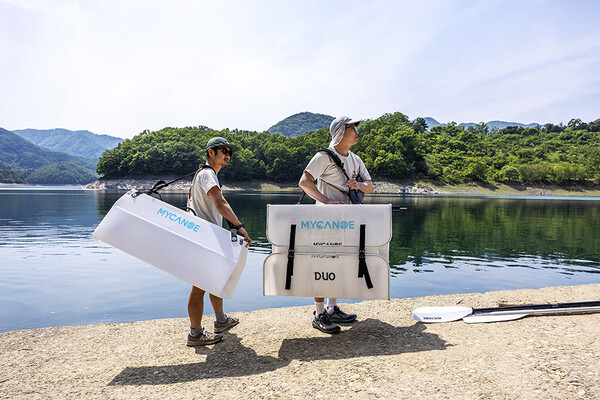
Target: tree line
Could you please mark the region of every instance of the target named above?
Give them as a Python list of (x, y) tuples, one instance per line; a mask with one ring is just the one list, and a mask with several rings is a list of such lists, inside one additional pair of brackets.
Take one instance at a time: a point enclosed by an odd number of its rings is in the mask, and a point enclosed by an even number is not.
[[(373, 178), (410, 179), (430, 179), (452, 184), (466, 182), (572, 183), (591, 182), (600, 183), (600, 119), (587, 123), (573, 118), (567, 126), (550, 124), (533, 128), (509, 127), (502, 129), (490, 128), (483, 123), (465, 128), (453, 123), (428, 129), (423, 117), (411, 122), (406, 115), (398, 112), (362, 122), (359, 127), (359, 142), (351, 149), (362, 158)], [(97, 165), (98, 174), (110, 177), (153, 175), (173, 175), (189, 173), (205, 160), (205, 145), (212, 136), (223, 136), (240, 147), (233, 157), (229, 167), (221, 171), (220, 178), (231, 181), (266, 180), (284, 183), (297, 181), (306, 165), (319, 148), (328, 146), (330, 139), (329, 130), (322, 129), (297, 137), (287, 137), (279, 134), (227, 129), (219, 131), (201, 126), (197, 127), (173, 128), (168, 127), (158, 131), (145, 131), (121, 143), (115, 148), (104, 152)]]

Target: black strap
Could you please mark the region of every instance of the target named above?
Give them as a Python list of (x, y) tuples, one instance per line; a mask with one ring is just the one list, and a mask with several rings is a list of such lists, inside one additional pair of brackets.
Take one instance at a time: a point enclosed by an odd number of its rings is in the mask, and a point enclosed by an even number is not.
[(205, 168), (209, 168), (215, 170), (208, 165), (200, 165), (198, 170), (195, 171), (173, 180), (169, 182), (166, 182), (162, 180), (158, 181), (151, 189), (145, 190), (141, 190), (135, 191), (132, 195), (132, 197), (136, 197), (140, 194), (144, 193), (149, 195), (154, 194), (158, 195), (160, 199), (161, 197), (159, 190), (163, 189), (173, 183), (188, 177), (195, 174), (201, 170)]
[[(343, 164), (340, 159), (335, 152), (328, 148), (322, 148), (317, 151), (320, 152), (324, 152), (328, 154), (331, 159), (342, 171), (347, 180), (351, 180), (350, 179), (345, 169)], [(304, 191), (296, 204), (300, 204), (304, 197), (305, 197), (306, 193)], [(339, 190), (346, 195), (349, 196), (349, 192), (348, 193), (342, 190), (335, 186), (334, 187)], [(361, 176), (357, 176), (357, 181), (361, 181)], [(359, 190), (353, 189), (349, 189), (349, 191), (353, 190), (357, 191)], [(329, 184), (332, 186), (334, 185)]]
[[(201, 164), (198, 170), (171, 181), (170, 182), (166, 182), (162, 180), (158, 181), (151, 189), (145, 190), (138, 190), (133, 193), (131, 197), (136, 197), (141, 194), (146, 194), (150, 195), (155, 194), (162, 200), (161, 194), (158, 191), (168, 186), (173, 183), (195, 174), (199, 173), (201, 171), (206, 168), (214, 170), (210, 165)], [(229, 227), (231, 235), (231, 241), (236, 243), (237, 239), (237, 230), (234, 225), (229, 220), (225, 219)], [(191, 208), (187, 207), (187, 211), (191, 211), (197, 217), (196, 211)]]
[[(194, 173), (195, 175), (192, 181), (192, 185), (190, 187), (188, 194), (188, 205), (191, 200), (192, 196), (193, 184), (196, 178), (197, 174), (206, 168), (211, 169), (216, 174), (215, 170), (209, 165), (201, 164), (198, 170)], [(193, 208), (187, 207), (186, 211), (190, 211), (196, 216), (198, 215), (197, 214)], [(217, 177), (217, 181), (219, 184), (219, 188), (221, 188), (220, 182), (219, 182)], [(229, 223), (231, 229), (231, 223)]]
[(288, 259), (286, 275), (285, 289), (290, 291), (291, 283), (291, 278), (293, 274), (293, 269), (294, 257), (295, 249), (294, 251), (295, 243), (296, 225), (292, 223), (290, 233), (290, 239), (288, 251)]
[(298, 201), (297, 204), (300, 204), (305, 196), (307, 194), (303, 191), (301, 196)]
[(317, 151), (327, 153), (337, 166), (341, 169), (345, 176), (348, 181), (350, 179), (345, 169), (343, 164), (338, 156), (331, 149), (327, 148), (322, 148)]
[[(337, 154), (328, 148), (322, 148), (318, 151), (327, 153), (334, 162), (342, 171), (347, 180), (351, 180), (350, 179), (345, 169), (343, 164)], [(348, 192), (342, 191), (345, 194), (350, 197), (352, 203), (355, 204), (362, 203), (362, 197), (359, 196), (360, 191), (356, 189), (348, 189)], [(352, 201), (352, 196), (349, 195), (354, 192), (355, 196), (360, 198), (359, 202)], [(355, 179), (360, 182), (362, 180), (360, 175)], [(341, 189), (335, 187), (339, 190)]]
[(360, 231), (359, 254), (359, 259), (358, 278), (362, 278), (364, 276), (365, 281), (368, 288), (369, 289), (373, 288), (373, 284), (372, 284), (366, 262), (365, 249), (365, 235), (366, 225), (360, 225)]

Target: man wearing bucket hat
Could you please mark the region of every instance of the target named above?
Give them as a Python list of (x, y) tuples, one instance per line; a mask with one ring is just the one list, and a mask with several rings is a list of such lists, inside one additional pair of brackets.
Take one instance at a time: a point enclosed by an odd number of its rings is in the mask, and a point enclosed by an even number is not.
[[(228, 165), (234, 151), (238, 150), (237, 146), (228, 142), (224, 137), (214, 137), (208, 141), (206, 148), (207, 156), (206, 165), (197, 172), (192, 182), (192, 186), (188, 200), (188, 208), (198, 216), (221, 227), (223, 218), (230, 221), (249, 246), (251, 240), (244, 226), (222, 194), (217, 176), (220, 170)], [(232, 328), (239, 323), (239, 319), (226, 315), (223, 311), (223, 299), (211, 294), (209, 296), (216, 318), (214, 325), (214, 333), (205, 330), (201, 325), (204, 303), (204, 290), (193, 286), (188, 300), (188, 312), (191, 326), (187, 342), (187, 346), (209, 345), (220, 341), (224, 338), (220, 333)]]
[[(300, 187), (319, 204), (346, 204), (350, 203), (349, 193), (350, 189), (357, 190), (363, 193), (373, 193), (374, 187), (370, 175), (360, 157), (350, 151), (350, 147), (358, 142), (358, 134), (357, 127), (361, 121), (352, 119), (346, 116), (341, 116), (333, 120), (330, 126), (331, 141), (329, 147), (339, 158), (343, 165), (348, 178), (327, 153), (320, 151), (311, 159), (304, 171), (299, 183)], [(344, 313), (337, 305), (337, 299), (327, 298), (327, 308), (323, 298), (315, 298), (316, 312), (311, 326), (323, 332), (332, 334), (339, 332), (340, 328), (336, 323), (344, 323), (353, 322), (357, 315)], [(317, 179), (317, 186), (313, 183)]]

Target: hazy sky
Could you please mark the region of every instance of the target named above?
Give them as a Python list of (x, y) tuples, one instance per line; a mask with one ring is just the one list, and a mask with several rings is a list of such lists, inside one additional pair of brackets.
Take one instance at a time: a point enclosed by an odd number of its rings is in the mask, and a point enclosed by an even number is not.
[(262, 131), (286, 117), (302, 111), (374, 119), (386, 113), (399, 111), (412, 118), (430, 116), (441, 122), (475, 122), (499, 120), (527, 123), (567, 122), (574, 117), (587, 122), (600, 118), (600, 0), (436, 1), (337, 1), (333, 0), (271, 1), (29, 0), (0, 0), (0, 127), (7, 129), (48, 128), (85, 129), (98, 133), (129, 138), (147, 129), (204, 125), (216, 129), (233, 128)]

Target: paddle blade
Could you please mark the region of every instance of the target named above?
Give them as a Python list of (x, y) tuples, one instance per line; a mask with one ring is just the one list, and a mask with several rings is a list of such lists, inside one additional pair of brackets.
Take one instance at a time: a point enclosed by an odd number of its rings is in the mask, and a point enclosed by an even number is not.
[(479, 323), (500, 322), (520, 319), (530, 314), (528, 313), (502, 314), (495, 314), (491, 313), (489, 314), (472, 314), (463, 318), (466, 323)]
[(473, 309), (468, 307), (454, 306), (450, 306), (448, 307), (424, 307), (418, 308), (413, 311), (413, 318), (418, 321), (428, 323), (435, 323), (457, 321), (473, 313)]

